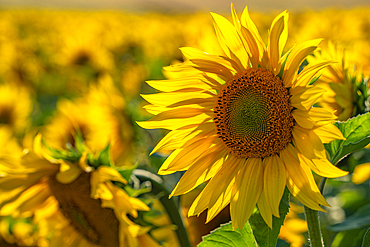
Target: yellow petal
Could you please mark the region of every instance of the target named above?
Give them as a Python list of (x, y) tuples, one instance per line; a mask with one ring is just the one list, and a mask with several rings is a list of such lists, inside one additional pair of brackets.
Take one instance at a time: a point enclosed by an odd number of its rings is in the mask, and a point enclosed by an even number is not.
[[(183, 143), (183, 141), (182, 141), (185, 137), (190, 135), (195, 128), (190, 128), (192, 129), (178, 130), (173, 130), (170, 132), (163, 138), (161, 140), (153, 149), (150, 154), (151, 155), (156, 152), (163, 150), (173, 150), (179, 148), (180, 148)], [(197, 133), (198, 132), (194, 132), (192, 136)]]
[(191, 144), (183, 148), (175, 150), (166, 160), (162, 165), (158, 172), (161, 175), (170, 174), (166, 172), (171, 172), (187, 170), (189, 166), (190, 166), (202, 155), (207, 152), (213, 143), (213, 138), (202, 139), (198, 140)]
[(211, 12), (212, 17), (214, 21), (214, 25), (217, 37), (222, 48), (226, 55), (231, 59), (237, 62), (242, 66), (238, 67), (244, 68), (248, 67), (249, 63), (249, 59), (242, 41), (239, 36), (235, 27), (225, 18), (220, 15)]
[[(96, 199), (108, 200), (112, 200), (113, 199), (113, 195), (111, 191), (109, 189), (105, 183), (100, 183), (93, 187), (95, 188), (91, 187), (91, 198)], [(92, 178), (91, 179), (92, 181)]]
[(88, 163), (87, 158), (87, 154), (88, 156), (89, 151), (85, 150), (82, 154), (81, 158), (79, 159), (78, 164), (81, 170), (87, 173), (90, 173), (94, 168), (89, 166)]
[(180, 102), (170, 107), (168, 107), (157, 105), (146, 105), (142, 107), (149, 113), (154, 115), (158, 115), (160, 113), (165, 112), (171, 110), (181, 112), (183, 108), (188, 109), (186, 108), (198, 109), (203, 112), (210, 112), (210, 109), (214, 109), (213, 108), (215, 104), (214, 100), (212, 98), (205, 100), (195, 100), (191, 102), (187, 101)]
[(195, 68), (194, 69), (194, 64), (190, 61), (184, 61), (183, 63), (179, 63), (164, 67), (163, 68), (163, 73), (167, 79), (172, 79), (185, 77), (190, 76), (195, 77), (200, 76), (204, 73), (199, 70)]
[(352, 182), (355, 184), (360, 184), (370, 179), (370, 163), (364, 163), (356, 166), (352, 176)]
[[(28, 152), (21, 159), (23, 164), (24, 164), (22, 168), (23, 172), (31, 173), (32, 172), (43, 173), (45, 177), (46, 176), (48, 175), (55, 174), (58, 169), (59, 169), (59, 165), (56, 163), (51, 163), (50, 161), (38, 156), (33, 152)], [(21, 169), (19, 166), (17, 169)], [(51, 159), (55, 161), (57, 160), (53, 159)], [(13, 165), (14, 167), (14, 162)]]
[(159, 93), (153, 94), (141, 95), (146, 101), (154, 105), (167, 106), (165, 107), (170, 106), (182, 101), (187, 101), (197, 99), (207, 99), (215, 97), (214, 95), (209, 93), (203, 92), (171, 92), (169, 93)]
[(217, 173), (214, 177), (210, 180), (205, 189), (205, 193), (211, 194), (208, 206), (207, 218), (206, 223), (210, 222), (219, 212), (229, 204), (232, 197), (232, 190), (234, 186), (236, 176), (241, 167), (241, 165), (245, 163), (244, 158), (238, 158), (234, 156), (229, 156), (224, 162), (221, 169)]
[(211, 194), (209, 193), (204, 193), (204, 189), (203, 189), (196, 198), (189, 209), (188, 213), (188, 217), (197, 215), (198, 216), (206, 209), (207, 209), (210, 197), (211, 197)]
[[(234, 74), (240, 71), (241, 71), (238, 64), (234, 61), (231, 59), (225, 57), (214, 55), (209, 54), (205, 52), (203, 52), (195, 48), (189, 47), (184, 47), (179, 49), (181, 50), (181, 51), (185, 57), (185, 58), (189, 60), (199, 67), (202, 67), (202, 64), (205, 64), (206, 62), (207, 61), (214, 66), (218, 66), (223, 67), (230, 73)], [(206, 72), (208, 71), (203, 71)]]
[(296, 109), (292, 111), (292, 115), (299, 126), (300, 126), (307, 129), (311, 129), (315, 126), (315, 122), (309, 117), (309, 110), (304, 110)]
[(190, 88), (195, 89), (206, 90), (219, 89), (218, 85), (213, 85), (205, 80), (204, 77), (200, 76), (192, 76), (194, 77), (188, 76), (190, 77), (179, 78), (168, 80), (160, 80), (146, 81), (147, 84), (157, 90), (165, 92), (172, 92), (183, 89)]
[[(291, 179), (290, 186), (293, 191), (290, 192), (298, 199), (297, 194), (302, 194), (301, 197), (305, 198), (305, 202), (301, 201), (303, 203), (307, 206), (311, 207), (313, 209), (318, 210), (319, 206), (318, 207), (319, 201), (323, 205), (327, 205), (326, 201), (322, 196), (318, 189), (316, 190), (313, 185), (314, 183), (317, 188), (311, 172), (311, 176), (305, 171), (309, 168), (304, 164), (300, 164), (297, 150), (289, 143), (287, 147), (280, 152), (280, 156), (285, 165), (287, 171), (290, 177), (287, 180), (287, 184), (289, 179)], [(313, 205), (316, 203), (316, 206)], [(308, 204), (304, 203), (310, 203)]]
[(294, 126), (292, 131), (293, 137), (293, 142), (296, 148), (305, 156), (310, 159), (326, 159), (326, 152), (323, 144), (320, 139), (314, 131), (298, 127), (299, 126)]
[(319, 137), (323, 143), (329, 143), (334, 140), (344, 140), (346, 139), (343, 135), (341, 131), (334, 125), (330, 123), (314, 129), (313, 130)]
[(234, 197), (231, 202), (230, 212), (234, 230), (237, 228), (241, 229), (248, 220), (251, 215), (258, 200), (261, 194), (263, 187), (263, 167), (262, 162), (260, 158), (248, 158), (236, 179), (236, 192)]
[(284, 164), (281, 160), (278, 155), (273, 155), (268, 157), (264, 158), (263, 162), (265, 167), (264, 176), (264, 192), (266, 196), (265, 199), (271, 209), (271, 211), (276, 217), (280, 217), (279, 214), (279, 206), (282, 196), (284, 192), (286, 179), (286, 172)]
[[(258, 64), (262, 61), (266, 50), (265, 46), (259, 33), (257, 28), (254, 23), (249, 16), (248, 7), (246, 6), (243, 12), (240, 20), (242, 25), (241, 30), (241, 32), (247, 44), (248, 44), (247, 49), (250, 49), (250, 52), (252, 56), (251, 62), (252, 60), (253, 67), (258, 68)], [(266, 64), (262, 64), (261, 63), (262, 67), (266, 67)], [(253, 60), (255, 60), (254, 64), (253, 65)]]
[(270, 60), (271, 69), (274, 74), (275, 75), (279, 74), (280, 70), (281, 63), (280, 62), (281, 55), (286, 43), (288, 35), (288, 13), (285, 11), (280, 14), (273, 20), (269, 34), (268, 45), (268, 52)]
[(117, 181), (122, 183), (127, 184), (127, 182), (117, 170), (113, 168), (106, 166), (101, 166), (93, 173), (95, 174), (99, 174), (99, 182), (113, 181)]
[(61, 169), (56, 175), (56, 180), (61, 183), (63, 184), (67, 184), (72, 182), (77, 179), (82, 172), (80, 168), (79, 168), (77, 164), (70, 163), (66, 163), (63, 161), (62, 160), (61, 166), (62, 168), (65, 164), (64, 168), (65, 167), (67, 167), (66, 171)]
[(172, 109), (162, 112), (159, 114), (150, 119), (150, 121), (160, 121), (167, 120), (172, 118), (173, 119), (181, 118), (181, 119), (185, 118), (189, 118), (194, 117), (203, 113), (207, 113), (211, 115), (211, 110), (206, 108), (196, 108), (184, 107), (180, 109)]
[[(174, 130), (189, 126), (192, 126), (198, 124), (198, 125), (211, 119), (212, 118), (209, 114), (203, 113), (196, 115), (192, 117), (178, 118), (176, 118), (176, 116), (171, 117), (168, 112), (164, 112), (155, 116), (157, 120), (158, 119), (164, 119), (162, 120), (156, 121), (150, 120), (143, 122), (135, 122), (141, 127), (147, 129), (156, 129), (161, 128), (170, 130)], [(177, 110), (175, 114), (179, 113), (178, 112)], [(171, 111), (171, 114), (175, 113)], [(164, 117), (168, 117), (165, 120)]]
[(138, 198), (130, 197), (129, 200), (131, 204), (136, 210), (143, 211), (149, 211), (150, 209), (146, 204), (139, 199)]
[(321, 43), (322, 39), (317, 39), (315, 40), (307, 41), (300, 44), (296, 46), (295, 47), (290, 53), (288, 57), (284, 68), (283, 79), (283, 80), (285, 87), (292, 87), (295, 81), (299, 67), (301, 64), (306, 58), (306, 57), (314, 52), (319, 44)]
[[(265, 196), (265, 189), (263, 189), (259, 198), (258, 203), (257, 201), (258, 208), (260, 212), (262, 217), (268, 226), (272, 229), (272, 213), (271, 208), (269, 204), (266, 199), (267, 198), (268, 198), (266, 194)], [(285, 185), (285, 180), (284, 183)]]
[(322, 61), (318, 63), (310, 63), (306, 66), (305, 66), (303, 70), (298, 74), (297, 81), (294, 86), (299, 86), (303, 87), (307, 86), (314, 76), (316, 75), (328, 66), (334, 63), (336, 63), (336, 61), (330, 60), (325, 60), (327, 61)]
[(311, 160), (307, 158), (303, 155), (299, 154), (299, 158), (301, 162), (301, 163), (305, 163), (310, 169), (320, 176), (325, 177), (331, 178), (335, 178), (344, 176), (348, 174), (349, 173), (338, 168), (332, 164), (326, 159), (313, 159)]
[(217, 172), (220, 168), (223, 162), (223, 159), (225, 155), (225, 152), (221, 152), (220, 148), (212, 148), (208, 150), (210, 151), (198, 158), (192, 165), (185, 173), (175, 187), (170, 196), (170, 197), (175, 196), (186, 193), (193, 189), (199, 185), (213, 177)]
[(306, 174), (312, 191), (313, 191), (315, 195), (315, 199), (318, 204), (325, 206), (330, 207), (330, 206), (322, 195), (315, 181), (314, 177), (310, 168), (302, 163), (300, 163), (301, 165), (301, 167)]
[(291, 99), (291, 103), (293, 107), (303, 110), (308, 110), (321, 98), (325, 91), (325, 90), (319, 87), (314, 86), (311, 86), (307, 87), (295, 87), (291, 89), (290, 90), (290, 94), (292, 95)]
[(312, 107), (308, 113), (310, 118), (315, 122), (316, 122), (316, 125), (321, 125), (320, 122), (324, 122), (326, 124), (327, 121), (333, 121), (337, 119), (337, 117), (333, 112), (320, 107)]
[(38, 206), (43, 202), (49, 197), (51, 196), (51, 192), (48, 188), (48, 185), (45, 183), (40, 183), (32, 186), (23, 191), (15, 200), (8, 203), (3, 206), (0, 210), (0, 215), (4, 216), (9, 215), (18, 216), (16, 215), (25, 212), (30, 211), (31, 207)]
[(291, 177), (287, 176), (287, 181), (286, 183), (287, 187), (292, 195), (296, 198), (303, 204), (308, 207), (314, 210), (319, 211), (326, 212), (326, 211), (322, 209), (314, 199), (302, 191), (293, 181)]

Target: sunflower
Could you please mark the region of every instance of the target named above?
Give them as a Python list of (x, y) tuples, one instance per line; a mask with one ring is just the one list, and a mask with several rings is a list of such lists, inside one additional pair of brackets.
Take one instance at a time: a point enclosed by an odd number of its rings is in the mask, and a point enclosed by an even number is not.
[(109, 157), (108, 150), (104, 150), (97, 154), (92, 153), (82, 142), (80, 137), (76, 139), (76, 147), (58, 150), (49, 148), (38, 134), (35, 139), (33, 150), (25, 150), (24, 155), (20, 160), (3, 155), (0, 159), (0, 191), (3, 195), (10, 192), (11, 196), (1, 203), (0, 216), (10, 216), (14, 218), (33, 217), (34, 223), (40, 225), (40, 229), (55, 231), (50, 241), (50, 246), (157, 246), (156, 242), (147, 234), (151, 227), (143, 227), (133, 222), (130, 218), (135, 219), (138, 215), (138, 211), (149, 211), (148, 206), (137, 198), (129, 196), (119, 184), (127, 184), (126, 179), (121, 175), (120, 169), (115, 168)]
[(365, 112), (368, 94), (368, 90), (365, 84), (364, 78), (362, 77), (361, 72), (354, 63), (349, 63), (345, 55), (344, 49), (341, 49), (329, 41), (327, 48), (315, 53), (315, 56), (308, 57), (309, 63), (316, 63), (325, 59), (331, 59), (336, 60), (339, 62), (329, 65), (328, 67), (322, 74), (315, 83), (319, 87), (324, 88), (324, 93), (318, 102), (322, 107), (331, 111), (334, 111), (340, 121), (344, 121), (352, 117)]
[(58, 54), (57, 60), (61, 65), (79, 68), (86, 66), (90, 66), (98, 72), (113, 69), (114, 65), (113, 56), (107, 49), (100, 38), (100, 36), (96, 29), (97, 25), (96, 20), (87, 15), (81, 18), (77, 19), (72, 15), (68, 15), (63, 17), (58, 20), (65, 23), (59, 29), (61, 39), (57, 45), (59, 45), (60, 51)]
[(122, 96), (116, 93), (111, 77), (102, 77), (97, 85), (91, 86), (88, 93), (82, 97), (73, 101), (65, 99), (62, 99), (57, 102), (57, 110), (51, 120), (46, 126), (43, 133), (51, 146), (58, 148), (63, 148), (67, 145), (74, 145), (74, 137), (78, 131), (81, 132), (82, 136), (88, 147), (94, 151), (103, 150), (109, 142), (111, 146), (110, 152), (113, 159), (117, 164), (123, 162), (127, 164), (129, 155), (131, 150), (131, 143), (133, 139), (133, 130), (130, 121), (125, 113), (125, 102)]
[(193, 203), (189, 211), (189, 216), (198, 215), (208, 208), (207, 221), (211, 220), (225, 207), (230, 203), (230, 213), (234, 229), (243, 227), (257, 204), (262, 216), (267, 224), (272, 228), (272, 215), (279, 217), (279, 204), (286, 186), (295, 197), (305, 205), (315, 210), (323, 211), (320, 205), (329, 206), (316, 185), (311, 170), (319, 175), (332, 178), (347, 175), (328, 161), (323, 144), (336, 139), (343, 139), (342, 133), (331, 123), (337, 118), (332, 111), (311, 106), (323, 95), (323, 89), (310, 84), (311, 79), (325, 67), (334, 62), (325, 60), (307, 66), (297, 75), (300, 65), (308, 55), (315, 51), (322, 39), (309, 41), (296, 45), (281, 57), (288, 35), (288, 14), (285, 10), (273, 20), (269, 34), (267, 47), (263, 42), (245, 7), (240, 20), (232, 6), (233, 24), (218, 14), (212, 13), (216, 34), (226, 56), (212, 55), (193, 48), (181, 48), (185, 61), (181, 64), (164, 68), (169, 80), (147, 81), (148, 84), (162, 93), (141, 96), (151, 104), (144, 107), (147, 111), (155, 115), (151, 120), (137, 123), (142, 127), (148, 129), (163, 128), (171, 131), (156, 145), (152, 152), (163, 151), (173, 151), (158, 171), (163, 175), (187, 170), (170, 195), (175, 196), (186, 193), (208, 180), (208, 183)]
[(0, 126), (8, 126), (15, 134), (19, 134), (24, 133), (26, 129), (30, 124), (30, 115), (32, 111), (32, 103), (30, 95), (28, 91), (24, 88), (20, 88), (16, 87), (6, 84), (0, 86)]

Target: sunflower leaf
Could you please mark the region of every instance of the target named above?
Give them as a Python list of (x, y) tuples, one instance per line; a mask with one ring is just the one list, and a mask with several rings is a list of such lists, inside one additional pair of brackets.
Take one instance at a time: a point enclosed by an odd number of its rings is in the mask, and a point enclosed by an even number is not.
[(255, 239), (256, 239), (258, 244), (262, 247), (275, 247), (277, 242), (281, 226), (284, 222), (284, 220), (289, 210), (289, 190), (286, 188), (279, 206), (279, 212), (280, 218), (273, 216), (272, 229), (266, 224), (259, 211), (260, 210), (255, 211), (249, 220), (252, 229), (254, 234)]
[(238, 229), (233, 231), (231, 222), (227, 223), (220, 226), (220, 227), (213, 231), (208, 235), (203, 237), (203, 241), (197, 246), (202, 247), (211, 247), (215, 246), (220, 247), (259, 247), (253, 235), (252, 230), (248, 222), (243, 226), (242, 230)]
[(363, 240), (362, 247), (370, 246), (370, 228), (368, 228), (364, 236)]
[(331, 163), (335, 165), (342, 159), (351, 153), (360, 150), (370, 143), (370, 112), (350, 119), (345, 122), (340, 122), (334, 123), (342, 133), (346, 140), (335, 140), (329, 143), (330, 144), (325, 144), (325, 148), (329, 155)]

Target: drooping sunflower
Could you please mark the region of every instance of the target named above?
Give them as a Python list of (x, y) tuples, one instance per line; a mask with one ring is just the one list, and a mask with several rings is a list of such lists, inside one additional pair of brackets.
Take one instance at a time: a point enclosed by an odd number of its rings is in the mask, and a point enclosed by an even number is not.
[(10, 216), (14, 218), (30, 217), (34, 218), (34, 223), (41, 227), (40, 231), (49, 229), (52, 234), (49, 246), (159, 246), (148, 234), (150, 227), (142, 226), (131, 221), (138, 216), (138, 211), (149, 211), (148, 206), (137, 198), (130, 196), (118, 183), (127, 184), (127, 181), (116, 167), (110, 162), (108, 153), (93, 154), (81, 141), (76, 142), (76, 146), (69, 149), (59, 150), (51, 149), (42, 142), (40, 134), (35, 139), (33, 150), (26, 150), (24, 156), (19, 160), (6, 155), (0, 157), (0, 193), (12, 195), (1, 202), (0, 216)]
[(208, 208), (207, 222), (211, 220), (229, 203), (233, 229), (242, 228), (251, 215), (256, 204), (267, 224), (272, 228), (272, 215), (279, 217), (279, 204), (286, 186), (295, 197), (305, 205), (315, 210), (324, 211), (319, 205), (329, 205), (319, 191), (313, 177), (311, 170), (319, 175), (327, 177), (338, 177), (348, 174), (334, 166), (327, 160), (324, 144), (336, 139), (343, 139), (341, 132), (331, 123), (337, 118), (332, 112), (312, 106), (323, 93), (322, 89), (310, 84), (311, 79), (320, 71), (333, 62), (326, 60), (308, 65), (298, 74), (298, 69), (307, 56), (317, 49), (322, 39), (312, 40), (296, 45), (282, 56), (288, 33), (288, 14), (285, 10), (273, 20), (269, 34), (267, 47), (263, 42), (259, 33), (246, 8), (239, 19), (232, 6), (233, 24), (220, 15), (212, 13), (216, 34), (226, 56), (212, 55), (193, 48), (181, 48), (185, 60), (183, 64), (165, 67), (168, 80), (146, 82), (152, 87), (163, 92), (141, 96), (151, 104), (144, 108), (155, 115), (151, 120), (137, 123), (142, 127), (148, 129), (163, 128), (171, 131), (156, 145), (152, 152), (163, 151), (173, 151), (159, 169), (159, 174), (169, 174), (179, 171), (186, 171), (172, 192), (172, 196), (186, 193), (207, 181), (207, 185), (194, 201), (189, 211), (189, 215), (198, 215)]
[(322, 74), (315, 83), (319, 87), (324, 88), (324, 93), (318, 102), (323, 108), (334, 111), (340, 121), (345, 121), (352, 117), (365, 112), (368, 104), (369, 89), (367, 88), (365, 79), (362, 75), (360, 68), (353, 63), (349, 62), (346, 56), (345, 50), (330, 42), (329, 42), (327, 47), (315, 53), (315, 56), (309, 56), (307, 60), (311, 63), (315, 63), (327, 59), (335, 60), (339, 63), (330, 64), (326, 70), (324, 70)]

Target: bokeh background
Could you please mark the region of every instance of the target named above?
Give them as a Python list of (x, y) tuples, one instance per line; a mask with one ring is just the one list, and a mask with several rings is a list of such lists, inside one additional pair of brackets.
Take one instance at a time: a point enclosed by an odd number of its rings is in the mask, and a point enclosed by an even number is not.
[[(41, 131), (56, 147), (78, 127), (89, 145), (98, 150), (111, 143), (113, 160), (120, 166), (135, 166), (156, 173), (167, 154), (156, 154), (149, 156), (150, 152), (166, 132), (161, 130), (142, 130), (134, 121), (150, 119), (150, 115), (141, 108), (145, 103), (139, 94), (155, 92), (145, 84), (145, 80), (164, 79), (162, 67), (183, 61), (178, 47), (191, 46), (211, 53), (222, 54), (216, 39), (209, 11), (220, 13), (230, 18), (230, 1), (175, 0), (171, 1), (157, 0), (78, 0), (1, 0), (0, 5), (0, 126), (2, 151), (26, 147), (34, 134)], [(232, 1), (239, 15), (247, 3), (252, 17), (265, 41), (272, 20), (277, 13), (286, 9), (290, 12), (288, 48), (299, 42), (316, 38), (324, 38), (323, 47), (330, 40), (346, 49), (347, 59), (355, 62), (362, 67), (365, 75), (370, 75), (370, 2), (365, 0), (347, 1), (343, 0), (285, 1), (239, 1)], [(354, 228), (330, 228), (352, 215), (362, 206), (370, 202), (369, 181), (356, 186), (349, 177), (329, 181), (324, 195), (332, 206), (322, 217), (326, 240), (334, 242), (333, 246), (352, 246), (353, 241), (359, 241), (370, 223)], [(193, 245), (200, 241), (202, 236), (223, 222), (229, 221), (227, 210), (205, 227), (204, 217), (185, 219)], [(305, 228), (298, 228), (293, 222), (291, 230), (287, 229), (287, 237), (279, 242), (279, 246), (288, 246), (289, 237), (306, 236)], [(186, 211), (198, 191), (177, 199), (186, 217)], [(347, 160), (344, 168), (352, 172), (360, 159), (366, 161), (366, 157), (361, 153)], [(167, 188), (171, 191), (181, 174), (163, 177)], [(303, 211), (297, 206), (291, 218), (303, 220)], [(351, 235), (357, 236), (351, 243), (342, 240)]]

